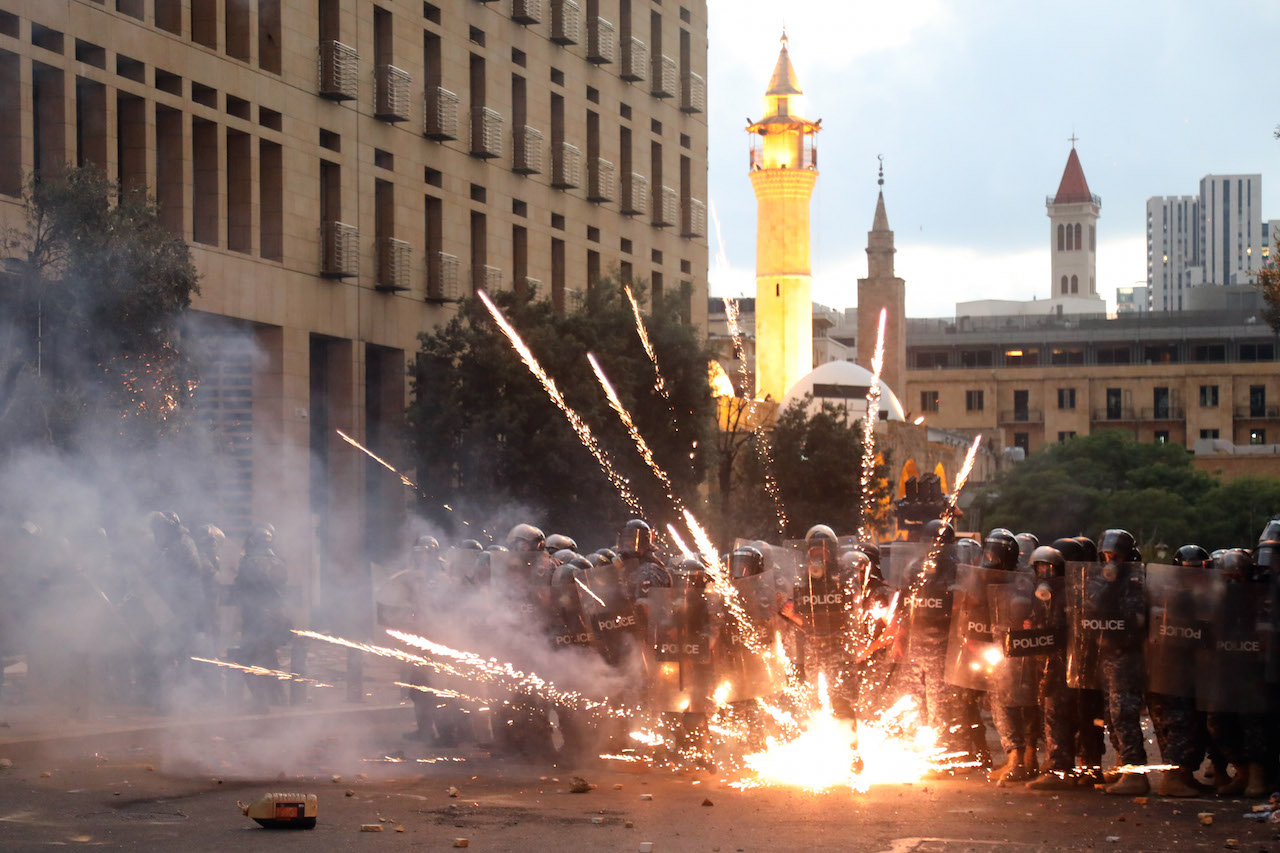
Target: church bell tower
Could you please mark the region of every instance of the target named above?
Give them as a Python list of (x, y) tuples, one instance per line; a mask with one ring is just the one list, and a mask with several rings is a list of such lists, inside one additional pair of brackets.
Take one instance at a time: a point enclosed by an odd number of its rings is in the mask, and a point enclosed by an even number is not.
[(780, 402), (793, 384), (813, 369), (810, 246), (810, 200), (818, 177), (814, 136), (822, 123), (800, 117), (799, 100), (802, 92), (790, 61), (784, 32), (780, 53), (764, 99), (765, 116), (746, 127), (751, 136), (750, 177), (757, 201), (756, 322), (756, 396), (761, 399), (767, 395)]

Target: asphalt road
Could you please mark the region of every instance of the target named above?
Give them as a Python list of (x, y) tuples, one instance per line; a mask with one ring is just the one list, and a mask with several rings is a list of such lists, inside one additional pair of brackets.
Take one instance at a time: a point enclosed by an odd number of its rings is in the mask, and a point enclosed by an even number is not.
[[(409, 712), (402, 710), (359, 725), (344, 717), (288, 723), (295, 736), (251, 723), (215, 734), (207, 726), (172, 727), (160, 733), (141, 731), (42, 743), (0, 743), (0, 755), (13, 763), (0, 771), (0, 851), (46, 850), (52, 846), (169, 851), (453, 851), (455, 839), (466, 838), (472, 851), (639, 851), (649, 841), (654, 852), (870, 851), (874, 853), (1098, 850), (1135, 851), (1221, 850), (1280, 851), (1280, 827), (1243, 820), (1252, 803), (1238, 800), (1165, 800), (1152, 795), (1145, 804), (1088, 790), (1050, 795), (963, 779), (818, 794), (792, 789), (733, 790), (718, 776), (603, 765), (573, 768), (513, 762), (478, 752), (447, 753), (450, 760), (425, 765), (414, 759), (446, 756), (400, 738)], [(317, 827), (300, 831), (265, 830), (241, 814), (236, 804), (275, 791), (314, 793), (320, 798)], [(571, 776), (580, 775), (596, 786), (585, 794), (569, 793)], [(1213, 825), (1202, 826), (1199, 812), (1213, 812)], [(365, 761), (404, 754), (405, 762)], [(381, 832), (361, 832), (361, 825), (379, 825)]]

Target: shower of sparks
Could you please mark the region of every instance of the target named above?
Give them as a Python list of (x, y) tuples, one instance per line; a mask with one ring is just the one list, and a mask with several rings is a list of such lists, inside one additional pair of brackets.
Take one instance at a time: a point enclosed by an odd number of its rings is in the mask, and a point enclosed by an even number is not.
[(667, 496), (677, 510), (682, 509), (682, 503), (674, 494), (674, 488), (667, 473), (658, 465), (650, 448), (636, 426), (630, 414), (625, 408), (605, 373), (592, 353), (588, 353), (587, 357), (600, 385), (606, 394), (609, 404), (627, 429), (641, 456), (665, 488)]
[(363, 452), (376, 462), (391, 472), (397, 475), (403, 484), (418, 491), (425, 496), (420, 487), (408, 477), (369, 449), (345, 433), (341, 430), (335, 430), (340, 437), (349, 444)]
[(739, 306), (737, 300), (725, 297), (724, 301), (726, 316), (726, 320), (732, 341), (734, 356), (739, 360), (740, 396), (746, 400), (751, 400), (754, 396), (754, 391), (748, 384), (747, 361), (742, 341)]
[(574, 577), (575, 583), (603, 607), (607, 607), (605, 601), (592, 591), (581, 579)]
[(863, 428), (861, 482), (861, 520), (859, 535), (863, 541), (872, 541), (874, 534), (873, 524), (875, 501), (873, 486), (875, 450), (875, 428), (878, 421), (881, 398), (880, 379), (883, 365), (887, 310), (882, 308), (879, 315), (877, 337), (872, 362), (873, 376), (866, 398), (866, 409), (863, 420)]
[[(954, 517), (961, 492), (969, 477), (976, 459), (976, 454), (983, 436), (978, 433), (971, 444), (955, 482), (955, 487), (940, 518), (949, 524)], [(932, 575), (943, 546), (941, 529), (936, 537), (931, 543), (923, 561), (921, 571), (903, 594), (903, 598), (909, 600), (914, 598), (928, 576)]]
[(653, 365), (655, 377), (655, 387), (664, 398), (670, 403), (670, 396), (659, 368), (658, 362), (644, 323), (640, 307), (629, 284), (624, 285), (624, 291), (630, 303), (635, 319), (637, 332), (645, 352)]
[(683, 559), (696, 559), (696, 554), (690, 550), (679, 533), (676, 527), (672, 524), (668, 524), (667, 527), (668, 532), (677, 548), (681, 553)]
[(400, 687), (410, 689), (448, 699), (454, 699), (465, 702), (482, 705), (492, 701), (489, 699), (476, 697), (453, 690), (403, 682), (396, 680), (393, 684)]
[(578, 692), (560, 688), (534, 673), (517, 670), (513, 664), (482, 657), (474, 653), (456, 650), (420, 636), (388, 628), (386, 634), (406, 644), (438, 656), (450, 659), (472, 671), (473, 676), (481, 680), (488, 680), (522, 694), (541, 697), (559, 705), (585, 711), (597, 711), (611, 716), (628, 717), (634, 712), (630, 709), (613, 705), (607, 699), (601, 700), (591, 699)]
[(281, 681), (292, 681), (311, 685), (317, 687), (333, 687), (333, 685), (299, 675), (292, 672), (270, 669), (264, 667), (243, 665), (216, 659), (210, 659), (191, 655), (190, 660), (214, 665), (235, 670), (249, 674), (273, 677)]
[(608, 456), (580, 415), (568, 405), (553, 379), (547, 374), (525, 343), (484, 291), (480, 289), (477, 294), (529, 370), (540, 383), (552, 401), (563, 413), (582, 444), (596, 459), (601, 468), (624, 502), (635, 515), (643, 517), (645, 513), (638, 500), (629, 490), (628, 481), (615, 470)]
[(776, 518), (778, 523), (779, 536), (785, 539), (788, 522), (785, 506), (782, 500), (781, 492), (773, 472), (774, 464), (771, 448), (771, 442), (761, 427), (754, 432), (754, 445), (763, 467), (766, 490), (774, 505)]

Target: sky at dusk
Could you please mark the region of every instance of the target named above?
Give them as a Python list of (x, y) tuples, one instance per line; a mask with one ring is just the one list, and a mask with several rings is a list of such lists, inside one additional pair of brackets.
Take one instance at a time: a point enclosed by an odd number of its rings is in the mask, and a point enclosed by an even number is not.
[(987, 298), (1025, 299), (1049, 297), (1049, 223), (1043, 202), (1057, 190), (1073, 135), (1090, 188), (1102, 198), (1096, 287), (1114, 309), (1116, 287), (1146, 282), (1145, 201), (1152, 195), (1194, 195), (1204, 174), (1261, 173), (1264, 219), (1280, 219), (1280, 141), (1272, 135), (1280, 121), (1280, 4), (1269, 2), (1117, 2), (1014, 0), (788, 0), (709, 0), (709, 66), (711, 295), (754, 296), (755, 203), (747, 173), (746, 118), (758, 119), (785, 23), (791, 58), (804, 93), (803, 116), (824, 121), (818, 137), (820, 175), (812, 203), (814, 300), (838, 308), (856, 305), (856, 278), (866, 275), (865, 244), (875, 206), (877, 155), (884, 154), (886, 208), (896, 239), (896, 273), (906, 279), (908, 316), (952, 316), (956, 301)]

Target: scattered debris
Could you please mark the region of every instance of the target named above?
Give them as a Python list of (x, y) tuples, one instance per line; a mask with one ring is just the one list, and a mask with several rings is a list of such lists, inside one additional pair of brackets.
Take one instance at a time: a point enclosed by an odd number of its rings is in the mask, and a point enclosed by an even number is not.
[(591, 823), (595, 825), (603, 824), (604, 820), (603, 816), (593, 816), (591, 819)]
[(1213, 824), (1214, 820), (1214, 813), (1206, 812), (1196, 814), (1202, 826), (1209, 826)]
[(211, 783), (220, 785), (224, 783), (223, 778), (219, 777), (212, 777)]
[(545, 782), (548, 781), (549, 777), (544, 775), (539, 777), (539, 781)]
[(1233, 838), (1229, 838), (1225, 840), (1225, 847), (1228, 849), (1239, 849), (1239, 843), (1238, 839)]
[(569, 791), (571, 793), (580, 794), (589, 792), (592, 786), (583, 778), (579, 776), (572, 776)]
[(649, 842), (641, 842), (639, 845), (638, 853), (652, 853), (653, 849), (653, 842)]
[(1133, 797), (1133, 802), (1140, 805), (1144, 805), (1148, 804), (1148, 797), (1143, 796)]
[(394, 831), (397, 832), (404, 832), (406, 831), (404, 826), (402, 825), (397, 825)]
[(1111, 843), (1116, 843), (1120, 841), (1120, 836), (1106, 836), (1106, 842)]
[(53, 774), (49, 771), (43, 771), (39, 774), (41, 778), (50, 778)]
[(357, 773), (354, 778), (358, 781), (368, 781), (369, 778), (367, 774), (363, 773)]
[(0, 758), (0, 769), (10, 769), (13, 765), (12, 759), (6, 758)]
[(150, 764), (149, 764), (145, 766), (145, 770), (149, 772), (154, 772), (155, 770), (155, 766)]
[(331, 780), (334, 784), (339, 783), (343, 780), (342, 779), (341, 775), (334, 774)]
[(705, 798), (701, 804), (704, 807), (711, 807), (715, 805), (709, 798)]
[(644, 793), (639, 796), (642, 801), (650, 801), (653, 799), (653, 795), (648, 793)]
[(382, 832), (384, 827), (380, 824), (361, 824), (359, 832)]
[(624, 828), (630, 829), (634, 827), (634, 822), (630, 820), (624, 821)]
[(453, 847), (458, 848), (465, 848), (469, 847), (469, 839), (460, 837), (453, 840)]
[(347, 789), (344, 793), (346, 797), (351, 798), (349, 797), (354, 797), (355, 793), (354, 789)]
[(615, 783), (613, 786), (613, 790), (623, 790), (623, 784), (621, 783)]
[(453, 798), (457, 798), (459, 795), (459, 789), (451, 786), (446, 791), (449, 797)]
[(318, 811), (318, 797), (313, 794), (289, 793), (268, 793), (249, 805), (236, 801), (243, 814), (266, 828), (314, 828)]

